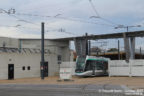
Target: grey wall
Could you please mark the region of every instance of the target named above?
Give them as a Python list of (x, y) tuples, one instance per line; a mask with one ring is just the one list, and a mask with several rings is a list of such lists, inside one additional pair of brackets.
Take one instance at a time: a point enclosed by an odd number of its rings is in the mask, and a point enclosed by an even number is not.
[[(15, 69), (14, 74), (15, 74), (14, 78), (19, 78), (36, 77), (40, 77), (40, 68), (41, 54), (39, 53), (35, 54), (34, 52), (33, 54), (27, 53), (0, 53), (0, 79), (8, 79), (8, 64), (14, 64), (14, 71)], [(49, 62), (49, 66), (48, 68), (49, 72), (49, 76), (53, 76), (58, 74), (59, 70), (57, 69), (59, 68), (57, 62), (57, 55), (51, 54), (46, 54), (45, 57), (45, 61), (48, 61)], [(29, 66), (31, 67), (31, 70), (27, 70), (28, 65)], [(25, 70), (22, 70), (22, 67), (25, 66)]]
[[(40, 54), (26, 54), (10, 53), (0, 53), (0, 62), (1, 60), (0, 65), (0, 79), (8, 79), (8, 64), (14, 64), (14, 74), (15, 76), (13, 77), (18, 78), (33, 77), (39, 77), (40, 75)], [(31, 70), (27, 70), (28, 65), (29, 66), (31, 67)], [(22, 70), (22, 67), (25, 66), (25, 70)]]
[(5, 43), (5, 47), (16, 48), (20, 47), (19, 46), (19, 40), (17, 39), (4, 37), (0, 37), (0, 47), (3, 47), (3, 43)]
[[(69, 45), (69, 41), (59, 41), (45, 40), (45, 49), (48, 49), (49, 50), (51, 55), (53, 54), (54, 55), (58, 55), (56, 56), (61, 55), (62, 57), (62, 61), (70, 61), (70, 52)], [(30, 48), (41, 49), (41, 40), (37, 39), (20, 39), (20, 43), (19, 43), (22, 48)]]
[[(41, 53), (32, 53), (28, 52), (24, 53), (25, 52), (19, 53), (13, 53), (1, 52), (0, 55), (0, 79), (8, 79), (8, 64), (14, 64), (15, 70), (15, 78), (35, 77), (40, 77), (40, 69)], [(58, 59), (59, 54), (62, 58), (60, 62), (66, 61), (70, 61), (70, 56), (69, 41), (59, 41), (45, 40), (45, 49), (47, 49), (50, 51), (47, 53), (45, 53), (45, 62), (46, 60), (49, 64), (49, 76), (59, 75), (58, 74), (59, 70)], [(37, 39), (20, 39), (4, 38), (0, 38), (0, 47), (2, 47), (4, 41), (5, 43), (6, 41), (6, 47), (15, 48), (28, 48), (37, 49), (41, 49), (41, 40)], [(23, 72), (22, 68), (24, 65), (26, 68), (25, 72), (24, 70)], [(29, 66), (31, 66), (31, 70), (27, 70), (28, 65)]]

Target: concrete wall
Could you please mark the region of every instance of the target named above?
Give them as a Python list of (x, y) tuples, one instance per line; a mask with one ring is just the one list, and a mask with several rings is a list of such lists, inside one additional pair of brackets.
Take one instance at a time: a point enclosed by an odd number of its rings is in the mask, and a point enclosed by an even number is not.
[(4, 42), (5, 43), (5, 47), (14, 48), (18, 48), (19, 46), (19, 40), (17, 39), (4, 37), (0, 37), (0, 47), (3, 47)]
[[(45, 49), (47, 49), (51, 52), (49, 53), (52, 54), (61, 55), (62, 57), (62, 61), (70, 61), (70, 52), (69, 45), (69, 41), (59, 41), (45, 40)], [(41, 49), (41, 40), (37, 39), (20, 39), (21, 45), (18, 46), (21, 46), (23, 48), (30, 48)]]
[(77, 62), (62, 62), (62, 64), (60, 64), (60, 68), (71, 68), (71, 74), (74, 75), (75, 75), (76, 63)]
[[(23, 53), (0, 53), (0, 79), (8, 79), (8, 64), (14, 64), (14, 78), (19, 78), (34, 77), (40, 77), (40, 67), (41, 55), (39, 54), (31, 54), (27, 53), (29, 54)], [(55, 74), (58, 73), (58, 67), (57, 60), (57, 56), (52, 54), (53, 55), (50, 55), (46, 54), (45, 57), (45, 61), (48, 61), (49, 63), (49, 76), (57, 75)], [(29, 66), (31, 67), (31, 70), (27, 70), (28, 65)], [(22, 67), (25, 66), (25, 70), (22, 70)]]
[[(70, 60), (70, 52), (69, 45), (69, 41), (59, 41), (45, 40), (45, 49), (48, 49), (49, 50), (49, 54), (47, 54), (47, 58), (44, 59), (47, 60), (51, 66), (51, 68), (49, 70), (51, 76), (54, 75), (58, 75), (59, 70), (58, 63), (58, 56), (62, 56), (61, 57), (62, 60), (59, 62), (69, 62)], [(22, 48), (30, 48), (41, 49), (41, 40), (39, 39), (20, 39), (20, 43), (19, 43)]]
[[(20, 39), (20, 44), (21, 44), (23, 48), (36, 48), (40, 49), (41, 47), (41, 40), (39, 39)], [(50, 46), (54, 46), (65, 47), (69, 46), (69, 41), (58, 41), (48, 40), (49, 39), (45, 40), (45, 47), (46, 49), (50, 47)]]
[[(9, 53), (11, 54), (7, 53), (1, 53), (0, 56), (0, 79), (8, 79), (8, 64), (14, 64), (14, 78), (18, 78), (33, 77), (40, 77), (40, 54), (25, 54)], [(29, 66), (31, 67), (31, 70), (27, 70), (28, 65)], [(22, 67), (25, 66), (25, 70), (22, 70)]]
[(73, 62), (74, 60), (74, 52), (72, 51), (70, 51), (70, 61)]
[[(8, 64), (14, 64), (15, 72), (15, 78), (35, 77), (40, 77), (40, 65), (41, 57), (40, 53), (32, 53), (28, 52), (24, 53), (25, 52), (19, 53), (11, 53), (1, 52), (0, 55), (0, 79), (8, 79)], [(59, 41), (45, 40), (45, 49), (49, 50), (49, 52), (45, 54), (45, 61), (47, 61), (49, 65), (49, 76), (51, 76), (58, 75), (59, 69), (58, 62), (59, 64), (58, 57), (59, 56), (61, 56), (62, 60), (59, 62), (66, 62), (70, 61), (70, 54), (69, 45), (69, 41)], [(5, 38), (0, 38), (0, 47), (3, 47), (3, 42), (7, 43), (6, 44), (6, 47), (13, 48), (22, 48), (37, 49), (41, 49), (41, 40), (39, 39), (17, 39), (7, 38), (3, 37)], [(22, 69), (22, 68), (24, 65), (26, 69), (24, 72)], [(27, 70), (28, 65), (29, 66), (31, 66), (31, 70)]]
[(109, 70), (108, 68), (109, 72), (109, 75), (112, 76), (129, 76), (129, 63), (126, 63), (125, 60), (112, 60), (108, 62), (109, 66)]
[(144, 76), (144, 60), (130, 60), (128, 64), (125, 60), (111, 60), (113, 61), (109, 61), (109, 76)]

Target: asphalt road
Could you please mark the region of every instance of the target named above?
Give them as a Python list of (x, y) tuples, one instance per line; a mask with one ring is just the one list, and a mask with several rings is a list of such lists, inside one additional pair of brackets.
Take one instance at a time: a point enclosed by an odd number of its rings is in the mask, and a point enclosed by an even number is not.
[(45, 84), (37, 85), (31, 85), (21, 84), (23, 85), (17, 84), (9, 84), (5, 85), (0, 85), (0, 96), (126, 96), (122, 93), (113, 93), (101, 92), (102, 88), (104, 90), (123, 90), (123, 91), (128, 89), (128, 88), (124, 86), (114, 85), (43, 85)]

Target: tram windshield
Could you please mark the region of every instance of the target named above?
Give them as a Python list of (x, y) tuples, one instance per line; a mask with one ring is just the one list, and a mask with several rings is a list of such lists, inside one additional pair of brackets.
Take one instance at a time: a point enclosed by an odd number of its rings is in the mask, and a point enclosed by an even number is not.
[(76, 66), (76, 71), (79, 71), (80, 72), (84, 70), (85, 63), (85, 59), (87, 58), (83, 57), (77, 57)]

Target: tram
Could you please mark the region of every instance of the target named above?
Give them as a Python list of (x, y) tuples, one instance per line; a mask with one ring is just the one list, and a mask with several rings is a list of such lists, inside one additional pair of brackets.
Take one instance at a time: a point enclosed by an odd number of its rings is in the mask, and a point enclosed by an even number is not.
[(91, 56), (81, 57), (78, 56), (76, 60), (76, 66), (75, 75), (78, 76), (101, 76), (108, 75), (108, 60), (109, 60), (108, 58), (100, 57)]

